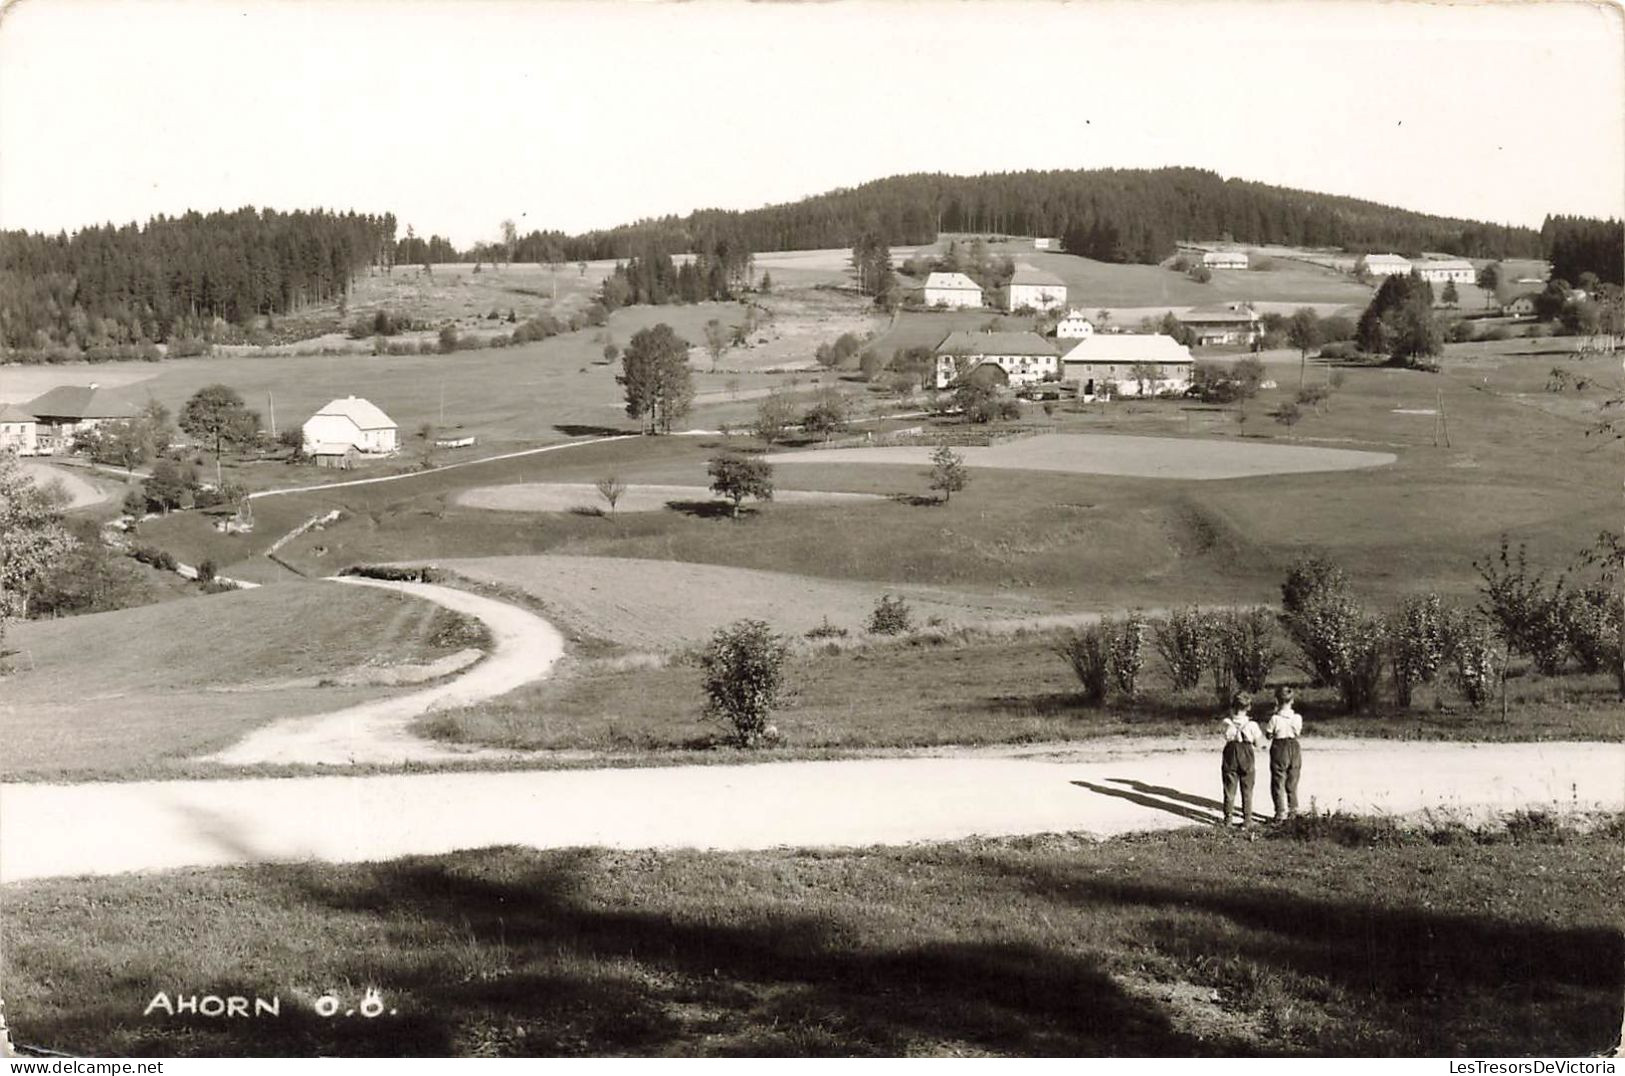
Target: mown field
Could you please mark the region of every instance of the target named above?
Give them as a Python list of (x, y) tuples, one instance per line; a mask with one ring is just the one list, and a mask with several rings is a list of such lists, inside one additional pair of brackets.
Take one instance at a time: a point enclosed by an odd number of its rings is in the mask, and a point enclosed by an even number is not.
[[(304, 1055), (930, 1056), (1253, 1055), (1577, 1056), (1607, 1050), (1617, 1037), (1625, 950), (1620, 889), (1599, 863), (1618, 860), (1619, 822), (1583, 835), (1529, 814), (1492, 833), (1448, 826), (1410, 835), (1381, 820), (1310, 818), (1253, 843), (1207, 827), (1099, 842), (1066, 835), (911, 847), (746, 853), (487, 850), (356, 866), (285, 865), (30, 883), (7, 890), (7, 1018), (17, 1042), (75, 1054), (159, 1056)], [(280, 999), (280, 1018), (226, 1019), (144, 1012), (159, 991)], [(321, 1017), (314, 1007), (326, 995), (357, 1014), (368, 990), (380, 992), (380, 1016)]]
[(229, 742), (244, 731), (277, 718), (334, 709), (391, 693), (385, 688), (336, 686), (336, 679), (357, 669), (426, 662), (464, 646), (448, 628), (448, 613), (433, 604), (387, 591), (325, 583), (294, 584), (180, 599), (121, 611), (9, 625), (4, 646), (8, 671), (0, 701), (0, 777), (35, 771), (101, 771), (171, 762)]

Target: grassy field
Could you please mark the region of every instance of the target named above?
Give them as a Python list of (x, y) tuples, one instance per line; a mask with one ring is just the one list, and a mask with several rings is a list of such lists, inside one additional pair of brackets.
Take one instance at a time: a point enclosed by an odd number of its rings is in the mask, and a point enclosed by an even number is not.
[(439, 566), (481, 583), (519, 590), (540, 602), (550, 618), (582, 635), (636, 650), (675, 650), (703, 642), (715, 629), (745, 617), (768, 621), (777, 630), (800, 635), (828, 621), (858, 634), (882, 595), (892, 594), (908, 600), (921, 626), (933, 619), (960, 625), (977, 625), (1066, 612), (1065, 608), (1028, 595), (822, 580), (807, 576), (714, 565), (616, 557), (542, 556), (441, 560)]
[[(192, 513), (147, 525), (147, 536), (187, 559), (210, 555), (223, 566), (246, 558), (308, 517), (342, 505), (350, 517), (291, 544), (283, 554), (302, 571), (324, 575), (357, 561), (553, 553), (685, 561), (879, 583), (1030, 590), (1079, 608), (1271, 599), (1287, 564), (1306, 549), (1320, 549), (1346, 565), (1361, 587), (1379, 596), (1424, 587), (1465, 594), (1477, 584), (1471, 560), (1492, 551), (1501, 532), (1528, 543), (1537, 562), (1560, 568), (1615, 520), (1604, 492), (1617, 480), (1620, 447), (1587, 437), (1580, 404), (1564, 401), (1574, 414), (1552, 414), (1532, 384), (1562, 358), (1564, 340), (1451, 346), (1443, 375), (1379, 368), (1349, 368), (1345, 387), (1289, 429), (1270, 415), (1297, 390), (1297, 355), (1267, 354), (1269, 372), (1281, 385), (1243, 407), (1218, 408), (1180, 400), (1062, 408), (1046, 421), (1056, 432), (1194, 435), (1255, 443), (1392, 452), (1398, 462), (1375, 470), (1202, 481), (1154, 480), (1022, 471), (973, 471), (971, 486), (946, 505), (909, 503), (928, 494), (922, 467), (807, 463), (778, 468), (783, 487), (894, 495), (887, 504), (851, 506), (768, 505), (741, 522), (676, 512), (642, 513), (613, 521), (574, 516), (513, 516), (456, 506), (461, 489), (512, 482), (591, 482), (610, 472), (631, 483), (703, 485), (705, 460), (725, 444), (719, 438), (636, 439), (349, 489), (256, 501), (259, 530), (247, 538), (223, 538)], [(1450, 444), (1436, 444), (1436, 415), (1443, 404)], [(1331, 368), (1311, 363), (1304, 377), (1323, 382)]]
[[(982, 630), (928, 629), (902, 642), (865, 642), (860, 638), (863, 619), (831, 605), (830, 621), (851, 635), (832, 644), (805, 639), (787, 669), (788, 699), (772, 718), (784, 740), (774, 751), (790, 758), (827, 750), (860, 751), (955, 745), (1008, 745), (1129, 736), (1213, 739), (1220, 707), (1208, 680), (1197, 690), (1175, 692), (1148, 640), (1140, 697), (1130, 702), (1118, 696), (1099, 709), (1081, 703), (1077, 678), (1055, 648), (1056, 632), (997, 622)], [(501, 699), (420, 719), (418, 733), (449, 742), (524, 749), (629, 753), (679, 751), (705, 755), (726, 739), (724, 727), (704, 715), (701, 670), (691, 663), (654, 664), (610, 657), (569, 663), (558, 679), (528, 687)], [(1625, 737), (1625, 708), (1608, 676), (1540, 677), (1519, 667), (1508, 686), (1508, 720), (1503, 721), (1498, 706), (1474, 712), (1448, 687), (1419, 686), (1409, 709), (1395, 708), (1386, 696), (1369, 714), (1347, 715), (1331, 689), (1300, 689), (1310, 737), (1367, 737), (1460, 740), (1619, 740)], [(1277, 682), (1303, 682), (1302, 674), (1283, 659), (1274, 672)]]
[[(1618, 1033), (1624, 950), (1621, 892), (1597, 862), (1618, 859), (1619, 823), (1585, 835), (1524, 815), (1495, 832), (1450, 827), (1409, 834), (1383, 821), (1314, 817), (1250, 843), (1208, 828), (1097, 842), (1068, 835), (845, 851), (736, 853), (490, 850), (355, 866), (278, 866), (32, 883), (7, 890), (7, 1017), (17, 1042), (84, 1055), (875, 1056), (1281, 1055), (1572, 1056), (1606, 1050)], [(143, 1013), (157, 993), (279, 998), (281, 1017), (240, 1020)], [(380, 991), (383, 1015), (321, 1018), (314, 1005), (325, 994), (356, 1012), (368, 989)]]
[(9, 667), (0, 708), (0, 777), (41, 769), (98, 771), (179, 759), (227, 743), (243, 731), (276, 718), (334, 709), (389, 693), (379, 688), (334, 686), (334, 681), (359, 667), (416, 663), (451, 653), (465, 645), (447, 631), (449, 614), (432, 604), (382, 590), (326, 584), (296, 584), (189, 598), (114, 612), (12, 625), (5, 640)]

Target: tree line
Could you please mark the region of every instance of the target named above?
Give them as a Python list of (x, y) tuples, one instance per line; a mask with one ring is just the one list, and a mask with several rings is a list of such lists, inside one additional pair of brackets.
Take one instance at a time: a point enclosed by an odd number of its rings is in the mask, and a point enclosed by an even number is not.
[(1540, 233), (1545, 256), (1551, 264), (1551, 279), (1576, 283), (1589, 273), (1602, 283), (1625, 284), (1625, 222), (1615, 219), (1606, 220), (1558, 215), (1545, 218)]
[(203, 336), (217, 317), (238, 325), (258, 315), (290, 313), (308, 304), (330, 302), (348, 293), (353, 276), (370, 265), (388, 264), (393, 254), (394, 216), (320, 211), (283, 212), (248, 207), (234, 211), (152, 218), (146, 225), (99, 225), (53, 236), (16, 231), (0, 233), (0, 344), (9, 349), (43, 350), (58, 347), (81, 350)]

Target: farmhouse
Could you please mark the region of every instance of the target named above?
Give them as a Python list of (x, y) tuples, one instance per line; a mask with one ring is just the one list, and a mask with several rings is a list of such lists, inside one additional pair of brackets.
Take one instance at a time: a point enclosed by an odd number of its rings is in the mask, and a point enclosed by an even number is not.
[(964, 274), (956, 272), (933, 272), (928, 275), (924, 287), (924, 303), (929, 306), (941, 305), (953, 308), (977, 308), (983, 305), (982, 288)]
[(343, 455), (341, 449), (347, 446), (359, 453), (376, 455), (395, 452), (398, 448), (398, 428), (395, 422), (368, 400), (352, 396), (334, 400), (314, 414), (302, 427), (304, 452), (313, 457)]
[(1178, 316), (1178, 320), (1194, 334), (1198, 345), (1252, 345), (1261, 337), (1261, 329), (1258, 316), (1248, 305), (1237, 302), (1205, 305), (1193, 308)]
[(1057, 322), (1055, 335), (1059, 339), (1083, 339), (1093, 334), (1094, 330), (1093, 324), (1084, 313), (1076, 309), (1071, 309)]
[(1360, 258), (1356, 267), (1356, 274), (1363, 272), (1372, 276), (1384, 276), (1409, 274), (1413, 265), (1405, 258), (1390, 254), (1368, 254)]
[(1433, 283), (1447, 282), (1472, 283), (1476, 280), (1476, 273), (1471, 263), (1462, 259), (1442, 259), (1420, 262), (1415, 265), (1415, 271), (1423, 280)]
[(137, 409), (115, 397), (95, 383), (84, 386), (58, 386), (26, 404), (22, 409), (36, 419), (35, 442), (37, 454), (57, 454), (71, 450), (74, 437), (107, 421), (135, 417)]
[(1247, 254), (1241, 251), (1208, 251), (1203, 254), (1202, 263), (1204, 267), (1214, 270), (1244, 270), (1248, 268), (1249, 262)]
[(1144, 388), (1148, 395), (1184, 392), (1190, 388), (1193, 360), (1188, 349), (1167, 335), (1101, 334), (1080, 341), (1061, 357), (1061, 375), (1063, 382), (1073, 385), (1081, 397), (1088, 398), (1104, 395), (1137, 396), (1141, 391), (1141, 374), (1146, 375)]
[(949, 334), (937, 348), (937, 388), (946, 388), (961, 376), (993, 379), (1000, 384), (1021, 385), (1056, 379), (1058, 372), (1056, 345), (1034, 332), (981, 332), (957, 331)]
[(1006, 308), (1012, 311), (1027, 307), (1037, 310), (1050, 310), (1064, 305), (1066, 298), (1066, 285), (1059, 277), (1029, 265), (1017, 265), (1006, 291)]
[(1503, 305), (1502, 310), (1504, 315), (1515, 317), (1529, 317), (1535, 314), (1536, 292), (1526, 292), (1515, 297)]
[(1058, 249), (1059, 243), (1057, 239), (1053, 237), (1035, 237), (1033, 241), (1034, 250), (1051, 250)]
[(12, 449), (20, 456), (36, 455), (37, 450), (37, 422), (35, 416), (13, 405), (0, 403), (0, 451)]

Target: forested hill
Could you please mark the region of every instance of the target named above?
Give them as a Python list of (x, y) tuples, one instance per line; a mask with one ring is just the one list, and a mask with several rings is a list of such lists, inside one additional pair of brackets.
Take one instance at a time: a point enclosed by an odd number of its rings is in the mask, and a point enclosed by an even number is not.
[(1177, 240), (1229, 237), (1239, 242), (1341, 247), (1354, 252), (1446, 252), (1468, 257), (1541, 257), (1541, 235), (1532, 229), (1427, 215), (1358, 199), (1282, 188), (1184, 167), (1154, 170), (1036, 171), (969, 176), (922, 174), (892, 177), (783, 204), (745, 211), (704, 210), (571, 237), (536, 233), (526, 239), (533, 248), (559, 243), (566, 259), (622, 258), (656, 247), (670, 252), (703, 249), (723, 238), (756, 251), (851, 247), (867, 232), (903, 245), (932, 242), (938, 231), (1062, 237), (1069, 252), (1114, 262), (1157, 262), (1171, 254)]
[(144, 226), (90, 226), (72, 234), (44, 235), (15, 231), (0, 233), (0, 346), (34, 350), (60, 345), (83, 348), (204, 335), (216, 316), (238, 325), (255, 314), (281, 314), (345, 295), (354, 274), (393, 255), (396, 221), (391, 213), (378, 216), (322, 211), (243, 210), (154, 218)]

